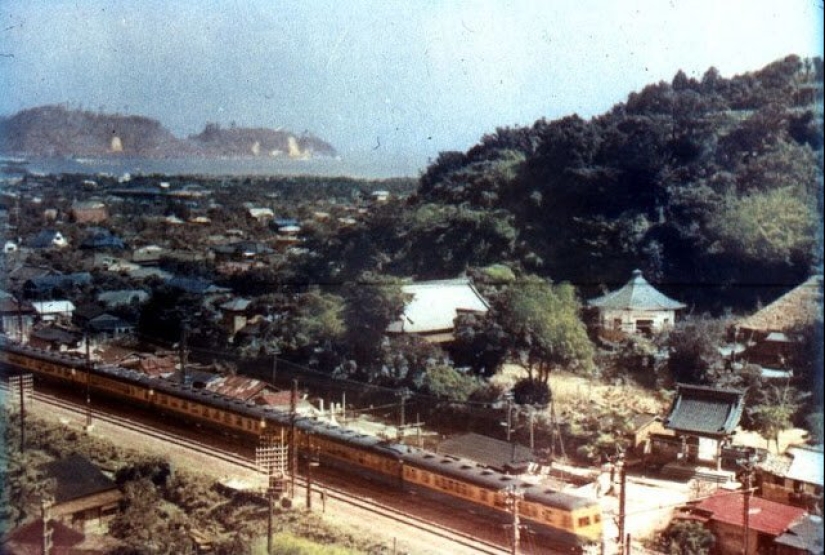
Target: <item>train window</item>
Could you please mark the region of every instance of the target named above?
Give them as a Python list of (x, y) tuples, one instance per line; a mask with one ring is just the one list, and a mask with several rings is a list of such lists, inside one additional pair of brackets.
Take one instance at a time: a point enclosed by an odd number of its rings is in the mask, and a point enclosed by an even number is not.
[(590, 525), (590, 518), (586, 516), (584, 517), (580, 517), (578, 520), (578, 526), (581, 527), (585, 527)]
[(568, 529), (572, 527), (572, 518), (568, 515), (564, 515), (562, 519), (562, 525), (563, 527)]
[(601, 515), (597, 513), (593, 515), (593, 521), (594, 523), (598, 523), (601, 522)]
[(482, 502), (488, 502), (488, 498), (489, 496), (488, 491), (484, 490), (480, 490), (479, 495), (480, 498)]
[(181, 404), (182, 408), (184, 409), (188, 409), (188, 403), (185, 401), (184, 400)]

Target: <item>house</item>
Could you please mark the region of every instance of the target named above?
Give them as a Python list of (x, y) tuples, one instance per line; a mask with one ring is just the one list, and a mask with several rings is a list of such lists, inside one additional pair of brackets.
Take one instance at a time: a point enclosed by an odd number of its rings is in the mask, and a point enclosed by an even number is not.
[(114, 235), (108, 230), (101, 228), (92, 228), (89, 232), (86, 238), (80, 244), (80, 249), (99, 250), (107, 249), (114, 250), (121, 250), (125, 249), (125, 244), (120, 238)]
[(760, 366), (763, 370), (763, 376), (770, 378), (776, 375), (785, 378), (789, 378), (793, 369), (787, 367), (787, 361), (791, 350), (798, 339), (795, 334), (801, 327), (811, 325), (822, 315), (823, 285), (822, 275), (814, 275), (803, 283), (784, 294), (771, 303), (755, 313), (739, 320), (732, 327), (731, 332), (734, 344), (741, 347), (732, 362), (740, 361)]
[(199, 278), (182, 277), (176, 276), (168, 281), (168, 286), (182, 290), (183, 292), (195, 295), (203, 295), (225, 293), (229, 293), (231, 290), (227, 288), (218, 286), (207, 280)]
[(165, 253), (163, 248), (157, 245), (148, 245), (135, 249), (132, 254), (132, 262), (143, 265), (157, 264)]
[(216, 259), (223, 260), (247, 260), (266, 256), (275, 253), (273, 249), (264, 244), (253, 241), (240, 241), (223, 245), (219, 245), (212, 248), (213, 252), (215, 253)]
[(149, 293), (143, 290), (137, 289), (107, 291), (99, 293), (96, 300), (108, 309), (124, 306), (130, 306), (139, 304), (145, 302), (149, 299)]
[(411, 299), (405, 306), (404, 311), (400, 319), (390, 324), (385, 332), (390, 335), (415, 334), (432, 343), (445, 343), (453, 340), (454, 322), (458, 315), (463, 313), (486, 314), (489, 310), (489, 305), (467, 278), (421, 282), (401, 286), (402, 292)]
[(756, 481), (761, 496), (767, 499), (804, 508), (810, 511), (822, 510), (823, 498), (823, 470), (825, 462), (823, 455), (823, 447), (819, 446), (792, 446), (782, 455), (770, 455), (756, 467)]
[(58, 321), (67, 322), (71, 321), (76, 306), (70, 301), (66, 300), (53, 300), (51, 301), (34, 301), (31, 303), (38, 316), (38, 319), (43, 322), (54, 322)]
[(218, 376), (206, 383), (206, 390), (234, 399), (245, 401), (249, 401), (265, 392), (268, 384), (263, 381), (242, 376), (233, 375), (231, 376)]
[(674, 519), (700, 522), (713, 533), (716, 539), (715, 553), (722, 555), (737, 555), (743, 552), (743, 540), (747, 528), (747, 553), (772, 553), (778, 539), (787, 533), (807, 516), (804, 509), (779, 503), (751, 495), (746, 496), (744, 492), (721, 491), (713, 495), (691, 504), (676, 513)]
[(17, 243), (11, 240), (6, 240), (4, 244), (3, 250), (4, 254), (10, 254), (14, 253), (18, 251), (18, 247)]
[(246, 312), (252, 301), (245, 299), (237, 298), (220, 305), (219, 307), (221, 311), (224, 329), (226, 329), (230, 336), (236, 333), (247, 325), (248, 320)]
[(776, 551), (776, 555), (822, 555), (825, 550), (823, 538), (823, 524), (822, 517), (817, 515), (806, 515), (795, 523), (784, 533), (777, 537), (774, 542)]
[(511, 473), (520, 473), (526, 470), (530, 463), (535, 461), (532, 451), (526, 447), (517, 444), (474, 433), (469, 433), (441, 442), (438, 447), (437, 453), (474, 461), (480, 465), (500, 472)]
[(598, 325), (601, 333), (609, 337), (638, 333), (649, 335), (659, 333), (672, 327), (676, 319), (677, 311), (684, 309), (685, 305), (664, 295), (653, 287), (643, 276), (639, 269), (633, 271), (630, 281), (621, 288), (587, 302), (588, 306), (598, 311)]
[(678, 384), (677, 393), (670, 410), (664, 421), (664, 428), (673, 432), (679, 444), (677, 459), (680, 463), (713, 466), (720, 471), (722, 464), (722, 448), (730, 444), (735, 430), (739, 423), (744, 409), (744, 391)]
[(58, 327), (50, 327), (38, 328), (29, 334), (29, 344), (33, 347), (44, 350), (62, 352), (79, 348), (82, 340), (81, 334)]
[[(8, 555), (42, 555), (43, 549), (44, 519), (40, 518), (23, 525), (13, 530), (4, 538), (0, 553)], [(83, 550), (85, 535), (53, 519), (48, 519), (46, 525), (50, 531), (51, 547), (49, 554), (54, 555), (71, 555), (75, 553), (89, 553), (89, 551)], [(100, 551), (94, 551), (90, 553), (101, 553)]]
[(134, 330), (134, 325), (131, 324), (116, 316), (107, 313), (103, 313), (89, 320), (88, 325), (89, 332), (97, 339), (112, 339), (129, 334)]
[(91, 200), (89, 201), (82, 201), (73, 203), (70, 210), (70, 215), (74, 222), (81, 224), (90, 223), (100, 223), (106, 221), (109, 216), (106, 205), (99, 201)]
[(117, 485), (88, 460), (80, 455), (71, 455), (66, 458), (54, 461), (43, 466), (44, 474), (55, 482), (54, 503), (50, 508), (52, 518), (74, 529), (85, 533), (94, 532), (106, 532), (109, 522), (116, 514), (122, 495)]
[(87, 272), (78, 272), (67, 274), (52, 274), (33, 278), (27, 281), (23, 285), (23, 291), (25, 296), (29, 298), (36, 298), (40, 299), (66, 296), (82, 288), (91, 284), (92, 280), (91, 274)]
[(33, 306), (28, 301), (19, 301), (11, 297), (0, 298), (0, 331), (7, 336), (21, 339), (25, 339), (29, 334), (37, 314)]
[(60, 231), (52, 230), (43, 230), (36, 235), (29, 241), (28, 246), (34, 249), (40, 249), (63, 248), (68, 246), (68, 241)]
[(260, 208), (254, 207), (252, 208), (248, 208), (248, 212), (249, 216), (255, 220), (260, 223), (265, 223), (269, 221), (274, 217), (274, 213), (272, 209), (268, 208)]

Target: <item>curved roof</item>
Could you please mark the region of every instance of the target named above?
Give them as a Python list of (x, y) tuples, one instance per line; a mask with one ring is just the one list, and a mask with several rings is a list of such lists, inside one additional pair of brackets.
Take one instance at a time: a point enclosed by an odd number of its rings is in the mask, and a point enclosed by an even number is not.
[(631, 280), (622, 288), (597, 298), (588, 301), (588, 306), (600, 308), (615, 309), (654, 310), (676, 310), (685, 308), (684, 304), (670, 298), (659, 292), (642, 276), (642, 272), (638, 269), (633, 272)]
[(673, 402), (671, 410), (664, 423), (665, 428), (680, 432), (691, 434), (715, 437), (731, 434), (738, 425), (744, 409), (744, 391), (678, 384), (678, 393)]

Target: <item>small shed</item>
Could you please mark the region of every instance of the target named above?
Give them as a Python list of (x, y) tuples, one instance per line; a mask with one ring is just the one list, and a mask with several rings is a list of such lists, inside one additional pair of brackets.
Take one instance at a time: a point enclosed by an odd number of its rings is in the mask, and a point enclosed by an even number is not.
[(122, 495), (116, 484), (87, 459), (79, 455), (73, 455), (47, 464), (43, 467), (46, 476), (55, 480), (54, 504), (50, 508), (52, 517), (77, 530), (84, 532), (96, 532), (105, 531), (109, 521), (116, 514)]
[(588, 301), (588, 306), (597, 310), (600, 330), (610, 333), (630, 334), (639, 333), (649, 335), (658, 333), (673, 327), (678, 312), (687, 306), (666, 296), (654, 288), (643, 276), (641, 271), (636, 269), (628, 283), (621, 288), (594, 299)]

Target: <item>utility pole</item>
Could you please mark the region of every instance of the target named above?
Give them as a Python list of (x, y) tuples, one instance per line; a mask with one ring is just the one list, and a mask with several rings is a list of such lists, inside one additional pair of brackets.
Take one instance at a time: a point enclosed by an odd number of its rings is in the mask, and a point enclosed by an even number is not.
[(188, 329), (185, 321), (181, 319), (181, 335), (179, 352), (180, 366), (180, 383), (185, 385), (186, 381), (187, 348)]
[(625, 533), (626, 527), (626, 486), (627, 482), (626, 477), (626, 467), (624, 459), (624, 453), (620, 453), (617, 462), (619, 468), (620, 486), (618, 525), (618, 536), (619, 554), (624, 555), (629, 547), (626, 543)]
[(92, 426), (91, 402), (90, 393), (91, 371), (92, 364), (90, 346), (90, 340), (88, 332), (85, 337), (86, 357), (86, 430), (91, 432)]
[(19, 389), (20, 411), (20, 452), (23, 453), (25, 448), (25, 414), (26, 416), (25, 401), (23, 373), (19, 377)]
[(744, 555), (749, 555), (750, 516), (750, 505), (752, 490), (752, 478), (754, 467), (754, 462), (751, 457), (740, 463), (744, 470), (744, 483), (743, 512), (743, 528), (742, 551)]
[(506, 416), (506, 437), (507, 443), (511, 441), (512, 415), (512, 409), (513, 395), (511, 391), (506, 394), (506, 399), (507, 403), (506, 408), (507, 413)]
[(508, 511), (510, 511), (512, 515), (511, 546), (511, 555), (518, 555), (519, 551), (520, 535), (520, 519), (518, 503), (523, 494), (515, 489), (514, 487), (509, 487), (506, 491), (506, 504)]
[(295, 490), (296, 476), (298, 464), (298, 459), (296, 431), (297, 406), (298, 386), (298, 379), (292, 379), (292, 388), (290, 400), (290, 471), (291, 475), (290, 486), (290, 498), (294, 500)]
[(272, 378), (271, 377), (272, 385), (274, 386), (276, 382), (278, 360), (277, 355), (281, 353), (276, 349), (273, 355)]
[(403, 433), (405, 425), (405, 403), (410, 394), (409, 390), (406, 387), (396, 393), (401, 398), (400, 411), (400, 424), (398, 430), (398, 438), (400, 439)]
[(52, 543), (52, 529), (49, 527), (50, 513), (49, 509), (51, 504), (49, 499), (42, 497), (41, 500), (41, 506), (42, 534), (42, 540), (41, 549), (42, 555), (48, 555), (51, 553)]
[(530, 404), (529, 409), (529, 441), (530, 451), (534, 450), (534, 406)]

